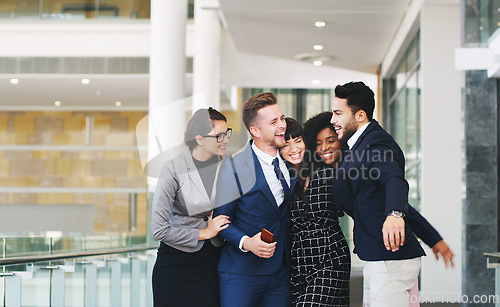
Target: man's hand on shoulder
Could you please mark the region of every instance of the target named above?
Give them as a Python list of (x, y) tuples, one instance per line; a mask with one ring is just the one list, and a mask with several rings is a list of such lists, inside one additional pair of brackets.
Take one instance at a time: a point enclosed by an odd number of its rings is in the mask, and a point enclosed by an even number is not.
[(261, 240), (261, 231), (252, 237), (251, 237), (246, 238), (243, 243), (243, 249), (248, 250), (255, 254), (257, 256), (263, 258), (268, 258), (272, 257), (275, 251), (277, 242), (267, 243)]
[(382, 231), (383, 235), (384, 244), (387, 250), (392, 250), (392, 252), (398, 251), (400, 246), (404, 246), (405, 236), (405, 222), (404, 218), (391, 215), (388, 215), (383, 225)]
[(435, 255), (437, 261), (438, 259), (439, 261), (439, 256), (440, 254), (445, 263), (445, 266), (447, 269), (449, 264), (451, 268), (454, 268), (454, 263), (453, 258), (455, 257), (453, 253), (449, 247), (444, 240), (442, 240), (438, 242), (431, 248)]

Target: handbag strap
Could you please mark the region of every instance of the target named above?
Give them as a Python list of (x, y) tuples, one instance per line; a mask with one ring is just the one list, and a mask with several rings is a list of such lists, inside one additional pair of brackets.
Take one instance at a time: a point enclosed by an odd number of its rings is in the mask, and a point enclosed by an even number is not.
[(233, 159), (232, 155), (230, 158), (230, 160), (231, 164), (236, 181), (237, 185), (239, 190), (240, 196), (243, 196), (243, 194), (241, 186), (238, 175), (236, 171), (235, 165)]

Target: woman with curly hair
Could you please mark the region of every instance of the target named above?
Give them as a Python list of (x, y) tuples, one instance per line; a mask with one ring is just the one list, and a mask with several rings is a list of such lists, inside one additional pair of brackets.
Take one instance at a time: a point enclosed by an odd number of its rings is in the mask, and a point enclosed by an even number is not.
[(294, 166), (298, 175), (298, 182), (292, 194), (291, 212), (292, 262), (291, 278), (293, 306), (349, 306), (350, 251), (339, 224), (339, 217), (343, 215), (342, 210), (333, 202), (332, 187), (334, 170), (340, 160), (343, 147), (336, 134), (330, 122), (332, 112), (323, 112), (306, 121), (303, 130), (298, 122), (290, 118), (286, 118), (287, 126), (285, 134), (286, 146), (280, 150), (283, 158)]

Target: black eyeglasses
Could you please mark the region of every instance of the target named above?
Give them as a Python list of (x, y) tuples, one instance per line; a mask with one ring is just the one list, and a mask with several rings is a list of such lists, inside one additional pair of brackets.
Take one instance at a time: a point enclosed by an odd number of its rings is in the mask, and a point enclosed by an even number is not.
[(223, 142), (225, 137), (230, 138), (232, 134), (232, 128), (228, 128), (226, 132), (215, 134), (217, 135), (206, 135), (202, 137), (212, 137), (216, 138), (218, 143), (219, 143)]

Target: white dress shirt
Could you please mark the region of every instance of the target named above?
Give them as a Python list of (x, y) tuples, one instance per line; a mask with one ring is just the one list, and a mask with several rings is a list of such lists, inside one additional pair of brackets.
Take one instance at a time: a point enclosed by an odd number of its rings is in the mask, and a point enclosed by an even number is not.
[(361, 127), (351, 136), (347, 142), (349, 149), (353, 149), (352, 148), (355, 144), (361, 135), (366, 129), (370, 123), (371, 122), (368, 122)]
[(277, 156), (279, 163), (280, 170), (283, 174), (288, 185), (290, 188), (290, 177), (288, 169), (285, 163), (282, 159), (278, 150), (276, 155), (272, 156), (262, 151), (256, 147), (255, 143), (252, 143), (252, 148), (258, 159), (262, 168), (264, 175), (278, 206), (280, 206), (284, 199), (284, 193), (283, 188), (280, 181), (277, 177), (272, 162)]

